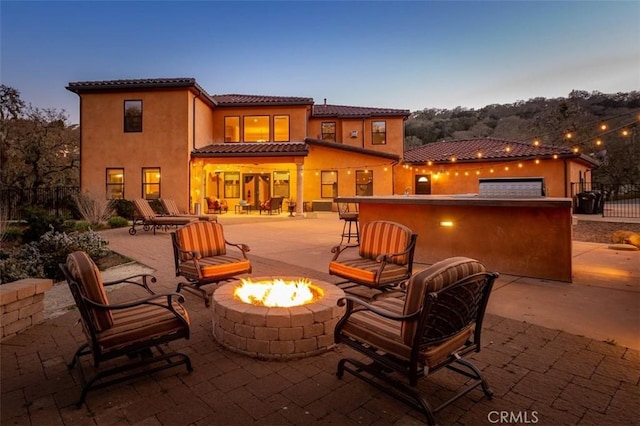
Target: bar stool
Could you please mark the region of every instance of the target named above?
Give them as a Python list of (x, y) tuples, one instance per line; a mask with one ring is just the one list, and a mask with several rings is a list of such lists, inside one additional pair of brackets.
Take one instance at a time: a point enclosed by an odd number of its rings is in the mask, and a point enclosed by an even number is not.
[(346, 238), (347, 243), (350, 243), (353, 237), (359, 244), (359, 219), (358, 206), (357, 204), (343, 203), (338, 203), (339, 218), (344, 221), (341, 239), (341, 245)]

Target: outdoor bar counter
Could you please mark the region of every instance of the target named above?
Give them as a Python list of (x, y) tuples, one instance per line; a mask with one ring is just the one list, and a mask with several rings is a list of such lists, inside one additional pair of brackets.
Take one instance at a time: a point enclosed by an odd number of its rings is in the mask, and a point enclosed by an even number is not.
[(418, 234), (414, 262), (432, 264), (442, 259), (454, 256), (467, 256), (483, 262), (488, 269), (504, 274), (568, 282), (572, 280), (572, 203), (570, 198), (537, 197), (533, 198), (493, 198), (469, 195), (397, 195), (393, 196), (366, 196), (338, 197), (335, 201), (340, 202), (359, 203), (359, 225), (375, 220), (389, 220), (404, 224)]

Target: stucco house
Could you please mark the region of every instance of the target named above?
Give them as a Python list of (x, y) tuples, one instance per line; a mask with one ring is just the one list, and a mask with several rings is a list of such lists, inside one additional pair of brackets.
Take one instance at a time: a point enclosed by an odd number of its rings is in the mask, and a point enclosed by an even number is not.
[[(81, 160), (80, 180), (82, 189), (97, 197), (134, 199), (173, 198), (184, 211), (195, 211), (206, 206), (206, 197), (226, 200), (231, 211), (242, 200), (253, 206), (274, 196), (325, 206), (337, 195), (373, 195), (395, 193), (394, 176), (403, 154), (404, 122), (409, 115), (409, 110), (333, 105), (325, 103), (316, 106), (312, 98), (228, 94), (211, 96), (192, 78), (154, 79), (71, 82), (66, 88), (80, 98)], [(301, 214), (304, 203), (298, 202), (296, 208)]]
[(545, 145), (539, 143), (495, 138), (474, 138), (476, 139), (450, 140), (427, 144), (404, 152), (402, 167), (411, 173), (397, 175), (405, 177), (402, 182), (397, 182), (396, 187), (408, 186), (415, 194), (459, 194), (478, 193), (479, 179), (539, 177), (544, 178), (546, 188), (545, 195), (553, 197), (572, 197), (572, 185), (591, 181), (591, 171), (598, 166), (598, 161), (571, 148)]

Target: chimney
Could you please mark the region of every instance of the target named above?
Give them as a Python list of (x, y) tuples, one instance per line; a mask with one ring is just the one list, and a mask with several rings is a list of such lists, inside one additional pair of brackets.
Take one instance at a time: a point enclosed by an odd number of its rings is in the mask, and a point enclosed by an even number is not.
[(327, 100), (328, 99), (324, 98), (324, 103), (325, 107), (327, 104)]

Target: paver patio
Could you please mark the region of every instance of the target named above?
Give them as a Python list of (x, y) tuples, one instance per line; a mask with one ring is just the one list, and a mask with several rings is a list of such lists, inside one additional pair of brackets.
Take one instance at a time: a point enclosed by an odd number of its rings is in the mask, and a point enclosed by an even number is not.
[[(211, 315), (199, 298), (187, 293), (185, 304), (192, 319), (192, 338), (172, 345), (192, 357), (195, 372), (188, 374), (182, 369), (169, 370), (130, 382), (90, 392), (85, 406), (79, 409), (73, 405), (79, 393), (77, 377), (66, 369), (65, 364), (83, 338), (76, 311), (70, 310), (1, 343), (1, 424), (6, 425), (152, 424), (157, 425), (259, 424), (268, 425), (310, 424), (421, 424), (425, 421), (418, 413), (349, 375), (340, 380), (334, 375), (339, 358), (354, 352), (340, 347), (320, 355), (293, 361), (261, 361), (224, 350), (212, 338)], [(496, 396), (489, 401), (477, 389), (436, 415), (440, 424), (497, 424), (501, 415), (511, 416), (509, 423), (625, 425), (640, 423), (640, 351), (494, 314), (488, 314), (485, 322), (482, 351), (472, 357), (484, 372)], [(330, 282), (336, 281), (319, 267), (331, 253), (324, 253), (335, 243), (341, 229), (339, 220), (317, 227), (313, 220), (289, 219), (297, 223), (267, 219), (255, 241), (241, 240), (257, 233), (256, 229), (229, 222), (224, 232), (230, 241), (247, 243), (253, 248), (250, 254), (256, 276), (301, 275)], [(105, 232), (112, 248), (154, 269), (158, 280), (157, 291), (173, 291), (177, 282), (173, 269), (169, 234), (160, 231), (156, 236), (142, 232), (132, 237), (123, 229)], [(461, 378), (442, 370), (419, 386), (429, 394), (434, 405), (446, 399), (461, 382)], [(303, 240), (315, 243), (302, 249), (295, 244)], [(270, 238), (277, 238), (278, 244), (262, 244)], [(299, 226), (307, 230), (301, 237)], [(638, 291), (629, 294), (638, 299)], [(123, 297), (114, 292), (109, 297)]]

